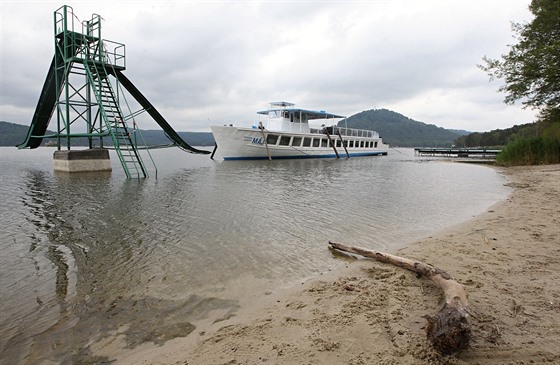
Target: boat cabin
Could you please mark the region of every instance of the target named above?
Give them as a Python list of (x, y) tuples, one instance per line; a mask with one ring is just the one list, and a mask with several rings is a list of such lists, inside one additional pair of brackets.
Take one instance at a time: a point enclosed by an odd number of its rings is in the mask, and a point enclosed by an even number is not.
[(268, 131), (274, 131), (298, 133), (310, 133), (309, 120), (325, 120), (324, 125), (334, 124), (338, 121), (334, 119), (341, 119), (346, 117), (324, 112), (326, 111), (315, 111), (296, 108), (292, 108), (295, 104), (287, 102), (274, 102), (270, 104), (270, 109), (263, 111), (259, 111), (257, 114), (269, 116), (263, 123)]

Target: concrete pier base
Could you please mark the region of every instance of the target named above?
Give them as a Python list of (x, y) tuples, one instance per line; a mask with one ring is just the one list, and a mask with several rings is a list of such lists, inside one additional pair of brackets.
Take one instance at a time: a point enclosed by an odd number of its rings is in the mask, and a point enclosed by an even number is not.
[(108, 149), (96, 148), (95, 149), (55, 151), (53, 155), (53, 166), (55, 171), (70, 172), (70, 173), (77, 172), (87, 172), (108, 171), (112, 171)]

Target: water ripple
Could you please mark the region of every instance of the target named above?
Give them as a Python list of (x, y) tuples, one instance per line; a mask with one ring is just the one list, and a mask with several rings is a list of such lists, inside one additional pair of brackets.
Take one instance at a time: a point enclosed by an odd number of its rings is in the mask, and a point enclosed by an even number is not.
[(3, 301), (0, 322), (0, 357), (16, 362), (38, 363), (45, 360), (60, 362), (109, 361), (92, 357), (89, 346), (121, 330), (131, 348), (145, 341), (161, 341), (190, 332), (200, 318), (210, 315), (217, 317), (230, 315), (238, 306), (265, 292), (340, 265), (327, 250), (327, 240), (336, 240), (372, 248), (391, 249), (483, 211), (507, 194), (502, 177), (487, 167), (413, 160), (412, 152), (380, 158), (254, 162), (216, 162), (171, 150), (157, 151), (162, 166), (158, 179), (125, 180), (119, 171), (107, 174), (60, 174), (51, 172), (51, 153), (6, 152), (0, 156), (7, 172), (0, 177), (1, 216), (3, 229), (0, 233), (0, 281)]

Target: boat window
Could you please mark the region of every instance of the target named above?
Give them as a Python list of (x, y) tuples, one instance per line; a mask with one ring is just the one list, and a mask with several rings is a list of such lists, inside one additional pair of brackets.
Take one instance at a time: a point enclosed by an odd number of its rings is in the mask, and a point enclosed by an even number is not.
[(280, 139), (279, 145), (284, 146), (289, 146), (290, 144), (290, 142), (291, 136), (281, 136)]
[(328, 143), (326, 142), (329, 142), (325, 139), (321, 139), (321, 147), (328, 147)]
[(336, 140), (336, 147), (341, 147), (341, 141), (340, 140)]
[(378, 143), (376, 140), (374, 143), (374, 148), (377, 148)]
[(311, 145), (311, 138), (307, 137), (305, 137), (303, 143), (303, 147), (310, 147)]
[(346, 147), (348, 146), (348, 141), (346, 140), (343, 141), (343, 146)]
[(364, 145), (364, 141), (361, 141), (360, 143), (360, 147), (362, 147), (363, 149)]
[(354, 141), (352, 140), (353, 141), (349, 141), (349, 146), (350, 148), (354, 147)]
[(313, 147), (319, 147), (320, 139), (318, 138), (314, 138), (313, 141)]
[(267, 137), (267, 144), (271, 145), (275, 145), (277, 142), (279, 136), (278, 135), (270, 134)]
[(292, 146), (296, 147), (300, 147), (301, 146), (302, 138), (300, 137), (293, 137), (292, 144)]

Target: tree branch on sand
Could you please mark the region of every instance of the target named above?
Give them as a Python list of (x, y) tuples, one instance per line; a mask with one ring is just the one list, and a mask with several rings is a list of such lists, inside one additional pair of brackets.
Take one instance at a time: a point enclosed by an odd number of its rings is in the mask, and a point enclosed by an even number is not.
[(471, 330), (469, 315), (468, 295), (462, 285), (453, 280), (449, 274), (442, 270), (425, 263), (377, 251), (329, 241), (330, 247), (342, 251), (363, 256), (404, 268), (422, 275), (432, 280), (444, 293), (446, 302), (442, 309), (433, 316), (426, 315), (427, 322), (426, 331), (427, 337), (438, 352), (448, 355), (459, 352), (469, 345)]

